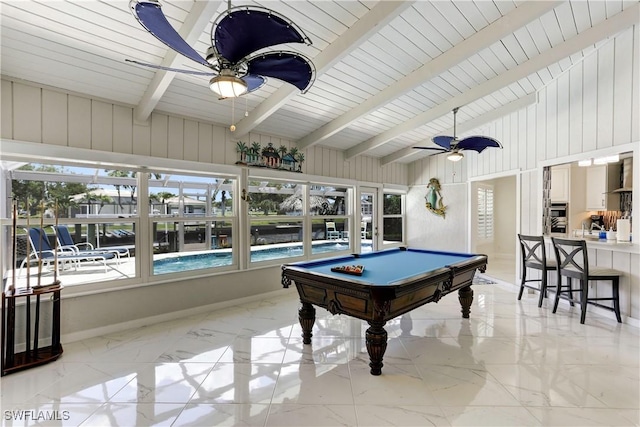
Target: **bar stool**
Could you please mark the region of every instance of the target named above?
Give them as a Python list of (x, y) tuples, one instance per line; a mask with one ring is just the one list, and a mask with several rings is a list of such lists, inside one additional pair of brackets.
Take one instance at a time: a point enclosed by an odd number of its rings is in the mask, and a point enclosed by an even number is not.
[[(522, 276), (518, 300), (521, 300), (522, 295), (525, 288), (532, 289), (540, 292), (538, 307), (542, 307), (543, 299), (547, 297), (547, 288), (556, 288), (556, 286), (549, 286), (548, 281), (547, 273), (556, 269), (556, 264), (554, 260), (547, 258), (544, 240), (544, 236), (531, 236), (518, 234), (521, 248), (522, 266)], [(527, 279), (527, 268), (541, 271), (541, 279)], [(528, 284), (534, 282), (540, 282), (540, 287)]]
[[(581, 324), (585, 323), (587, 304), (591, 304), (614, 312), (618, 323), (621, 323), (621, 318), (619, 300), (619, 284), (621, 272), (610, 268), (589, 266), (587, 249), (585, 240), (575, 240), (552, 238), (553, 245), (556, 258), (558, 277), (557, 291), (553, 311), (556, 312), (561, 294), (569, 294), (566, 298), (581, 305)], [(612, 297), (589, 297), (588, 281), (612, 281)], [(613, 307), (602, 305), (597, 301), (613, 301)], [(575, 277), (579, 282), (579, 287), (573, 289), (572, 281)], [(562, 286), (562, 276), (567, 277), (567, 286)], [(579, 300), (573, 298), (573, 292), (578, 292), (580, 296)]]

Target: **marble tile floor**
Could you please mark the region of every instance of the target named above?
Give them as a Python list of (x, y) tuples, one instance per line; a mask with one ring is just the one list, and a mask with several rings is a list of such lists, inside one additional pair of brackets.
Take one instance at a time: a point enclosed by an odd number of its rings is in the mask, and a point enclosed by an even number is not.
[(370, 376), (364, 338), (366, 322), (318, 310), (312, 345), (303, 345), (297, 316), (298, 300), (295, 288), (285, 289), (266, 299), (155, 325), (64, 344), (64, 355), (56, 362), (1, 378), (2, 426), (384, 426), (638, 426), (640, 422), (640, 331), (633, 326), (616, 324), (614, 317), (588, 313), (586, 324), (580, 325), (578, 312), (564, 304), (552, 315), (548, 299), (542, 308), (537, 308), (537, 294), (527, 294), (517, 302), (516, 286), (500, 282), (474, 286), (475, 297), (470, 319), (462, 319), (456, 295), (447, 296), (437, 303), (429, 304), (387, 323), (389, 337), (382, 376)]
[(521, 277), (516, 277), (516, 263), (521, 261), (516, 261), (515, 257), (510, 257), (490, 255), (486, 271), (487, 275), (500, 280), (511, 283), (519, 283)]

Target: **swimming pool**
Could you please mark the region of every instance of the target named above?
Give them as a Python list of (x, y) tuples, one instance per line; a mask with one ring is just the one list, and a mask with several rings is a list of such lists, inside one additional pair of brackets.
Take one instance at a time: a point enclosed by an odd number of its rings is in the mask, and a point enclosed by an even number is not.
[[(232, 264), (232, 254), (230, 248), (229, 250), (182, 255), (167, 257), (162, 259), (154, 260), (153, 265), (153, 274), (155, 275), (225, 266)], [(303, 248), (300, 244), (295, 246), (285, 246), (266, 248), (262, 248), (258, 247), (252, 248), (251, 257), (251, 262), (257, 262), (282, 258), (296, 257), (303, 255)], [(313, 245), (313, 254), (343, 251), (349, 250), (349, 245), (345, 242), (332, 242)], [(362, 252), (367, 252), (371, 251), (371, 244), (362, 244)]]

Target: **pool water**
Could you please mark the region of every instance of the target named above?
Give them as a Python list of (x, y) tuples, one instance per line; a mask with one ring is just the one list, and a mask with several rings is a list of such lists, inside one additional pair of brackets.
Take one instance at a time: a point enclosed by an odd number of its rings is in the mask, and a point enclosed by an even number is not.
[[(153, 262), (153, 274), (157, 275), (185, 271), (226, 266), (232, 264), (232, 252), (230, 250), (223, 252), (211, 252), (194, 254), (182, 255), (160, 259)], [(252, 249), (251, 256), (251, 262), (257, 262), (283, 258), (295, 257), (303, 255), (303, 246), (295, 246), (281, 247), (261, 249), (257, 248)], [(313, 254), (345, 251), (349, 249), (348, 244), (337, 242), (335, 243), (324, 243), (313, 246)], [(371, 251), (371, 244), (362, 244), (362, 253)]]

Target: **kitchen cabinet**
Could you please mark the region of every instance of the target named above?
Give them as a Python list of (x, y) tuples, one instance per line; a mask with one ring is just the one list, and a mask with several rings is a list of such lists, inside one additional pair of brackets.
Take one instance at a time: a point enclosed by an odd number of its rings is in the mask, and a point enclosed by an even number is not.
[(570, 165), (562, 165), (560, 166), (555, 166), (551, 168), (551, 179), (550, 198), (551, 202), (568, 202), (570, 195)]
[(589, 167), (586, 172), (586, 210), (594, 211), (619, 210), (619, 196), (611, 192), (619, 187), (619, 164), (608, 164), (606, 165), (600, 165)]

